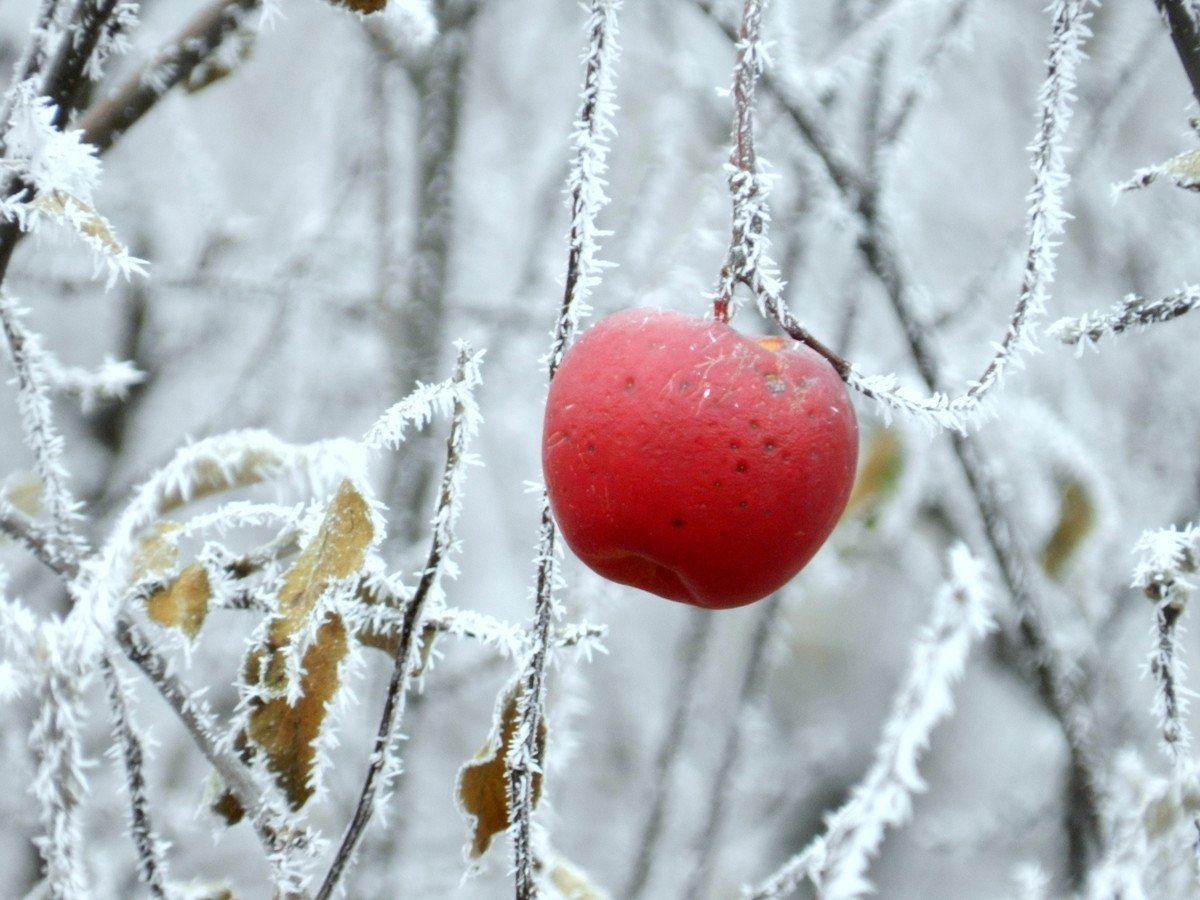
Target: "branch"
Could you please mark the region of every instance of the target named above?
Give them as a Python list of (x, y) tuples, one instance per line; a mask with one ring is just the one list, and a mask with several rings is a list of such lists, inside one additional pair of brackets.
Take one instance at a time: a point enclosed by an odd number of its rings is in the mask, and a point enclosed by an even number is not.
[[(617, 42), (620, 0), (591, 0), (582, 100), (574, 132), (575, 153), (568, 178), (572, 214), (568, 245), (568, 259), (564, 293), (546, 361), (548, 377), (551, 381), (587, 307), (587, 295), (598, 282), (603, 265), (594, 257), (600, 232), (594, 221), (605, 201), (604, 182), (608, 137), (613, 131), (615, 67), (619, 53)], [(546, 492), (543, 487), (535, 565), (534, 618), (529, 638), (529, 648), (520, 679), (517, 726), (506, 752), (507, 808), (512, 844), (515, 894), (518, 900), (537, 897), (535, 854), (532, 847), (533, 781), (542, 761), (537, 741), (544, 712), (546, 668), (551, 654), (551, 626), (559, 611), (556, 593), (560, 581), (558, 536)]]
[(819, 896), (858, 898), (873, 890), (865, 875), (870, 858), (877, 854), (887, 828), (899, 825), (911, 815), (912, 795), (925, 787), (916, 767), (936, 725), (953, 711), (951, 687), (960, 679), (973, 644), (993, 627), (988, 609), (990, 599), (982, 578), (982, 567), (961, 544), (951, 552), (951, 578), (935, 600), (932, 618), (917, 640), (907, 678), (896, 695), (872, 765), (847, 802), (828, 818), (828, 829), (759, 886), (745, 891), (743, 896), (757, 900), (785, 896), (807, 879), (812, 881)]
[(631, 900), (642, 894), (657, 856), (658, 846), (662, 833), (667, 801), (671, 789), (674, 766), (684, 746), (684, 737), (695, 697), (700, 683), (699, 672), (712, 630), (713, 616), (709, 610), (692, 610), (689, 614), (689, 628), (684, 637), (675, 671), (670, 720), (660, 739), (654, 763), (652, 778), (652, 794), (647, 815), (637, 845), (637, 856), (622, 896)]
[(100, 152), (108, 149), (116, 139), (153, 107), (169, 89), (185, 79), (201, 63), (217, 50), (225, 39), (242, 25), (247, 14), (261, 7), (262, 0), (215, 0), (184, 27), (182, 31), (149, 61), (123, 81), (111, 94), (106, 94), (91, 105), (80, 118), (78, 125), (84, 133), (84, 140), (97, 147)]
[(316, 900), (328, 900), (334, 893), (343, 874), (353, 861), (357, 847), (373, 813), (376, 796), (385, 789), (393, 768), (393, 751), (398, 727), (403, 715), (408, 685), (414, 669), (415, 652), (422, 627), (425, 608), (431, 595), (440, 595), (442, 578), (448, 565), (448, 558), (457, 543), (455, 529), (462, 489), (461, 484), (465, 467), (471, 460), (466, 451), (467, 445), (477, 426), (478, 416), (471, 393), (478, 384), (478, 355), (459, 343), (459, 355), (454, 379), (455, 401), (438, 504), (433, 520), (433, 538), (421, 579), (405, 609), (392, 671), (368, 769), (356, 808), (326, 876), (316, 896)]
[(101, 659), (101, 668), (108, 693), (115, 734), (120, 745), (130, 797), (130, 833), (137, 850), (139, 879), (146, 884), (150, 894), (156, 900), (165, 900), (168, 896), (166, 885), (166, 865), (163, 846), (155, 833), (150, 819), (148, 799), (145, 792), (144, 753), (141, 741), (131, 722), (125, 695), (125, 688), (111, 659), (106, 656)]
[(1141, 328), (1154, 324), (1166, 322), (1186, 314), (1200, 304), (1200, 286), (1188, 285), (1163, 298), (1151, 301), (1137, 294), (1129, 294), (1108, 313), (1089, 313), (1074, 319), (1063, 318), (1049, 326), (1046, 333), (1066, 344), (1080, 347), (1093, 346), (1105, 335), (1118, 335), (1132, 328)]
[(1195, 4), (1184, 0), (1155, 0), (1156, 7), (1169, 28), (1172, 40), (1191, 87), (1194, 98), (1200, 103), (1200, 29), (1198, 29)]

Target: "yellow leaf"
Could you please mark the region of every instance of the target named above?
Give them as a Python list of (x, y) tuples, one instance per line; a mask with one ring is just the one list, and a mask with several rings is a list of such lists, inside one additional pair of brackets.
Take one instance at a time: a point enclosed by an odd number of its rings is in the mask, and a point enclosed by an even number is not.
[(1091, 531), (1095, 523), (1095, 512), (1089, 495), (1084, 485), (1075, 479), (1068, 479), (1063, 484), (1059, 519), (1043, 550), (1042, 557), (1043, 568), (1052, 578), (1060, 579), (1073, 555)]
[(82, 236), (94, 239), (109, 252), (115, 255), (124, 255), (127, 251), (110, 228), (108, 223), (90, 204), (62, 190), (53, 190), (38, 194), (32, 202), (32, 206), (68, 223)]
[(43, 488), (41, 480), (36, 475), (26, 475), (3, 489), (3, 496), (6, 501), (19, 511), (32, 518), (36, 518), (42, 510)]
[[(492, 733), (475, 758), (460, 767), (457, 784), (457, 796), (460, 807), (471, 821), (471, 845), (468, 852), (471, 858), (479, 858), (487, 851), (493, 837), (509, 828), (508, 785), (506, 774), (506, 755), (518, 723), (520, 687), (516, 682), (501, 696)], [(537, 738), (537, 755), (540, 760), (544, 755), (546, 736), (544, 721), (540, 720)], [(541, 791), (541, 775), (535, 772), (532, 779), (533, 803), (537, 804)]]
[(252, 700), (245, 737), (266, 754), (268, 765), (295, 810), (300, 808), (313, 793), (309, 782), (315, 759), (314, 742), (319, 735), (327, 707), (338, 687), (338, 667), (347, 650), (347, 634), (340, 616), (327, 614), (317, 630), (315, 639), (304, 651), (298, 701), (290, 704), (285, 695), (288, 688), (287, 651), (306, 630), (319, 600), (335, 581), (349, 578), (360, 570), (375, 534), (367, 502), (350, 481), (343, 481), (329, 506), (318, 533), (286, 574), (278, 599), (278, 612), (268, 625), (266, 642), (248, 654), (244, 669), (246, 683), (260, 687), (267, 696)]
[(548, 872), (549, 880), (566, 900), (609, 900), (609, 894), (595, 884), (587, 874), (562, 857), (555, 854), (544, 859), (543, 863)]
[(138, 582), (155, 573), (171, 571), (176, 566), (178, 559), (178, 549), (174, 542), (167, 537), (181, 527), (178, 523), (167, 521), (160, 521), (155, 524), (152, 533), (141, 539), (131, 561), (131, 582)]
[(893, 493), (903, 467), (903, 449), (895, 432), (891, 429), (879, 428), (871, 435), (850, 497), (847, 504), (847, 512), (866, 511), (868, 515)]
[(212, 594), (207, 572), (199, 563), (193, 563), (185, 568), (169, 585), (154, 592), (147, 599), (146, 603), (148, 616), (161, 626), (178, 628), (190, 638), (194, 638), (203, 626)]

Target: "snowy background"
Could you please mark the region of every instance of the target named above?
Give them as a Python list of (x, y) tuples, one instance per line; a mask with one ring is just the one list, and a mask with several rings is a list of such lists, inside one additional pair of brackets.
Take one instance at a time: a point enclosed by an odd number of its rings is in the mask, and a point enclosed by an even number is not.
[[(1142, 532), (1187, 525), (1200, 510), (1200, 323), (1191, 316), (1101, 340), (1082, 355), (1045, 333), (1052, 321), (1108, 309), (1131, 293), (1158, 300), (1198, 280), (1196, 196), (1161, 177), (1144, 190), (1115, 194), (1114, 186), (1195, 147), (1190, 85), (1153, 2), (1093, 6), (1065, 146), (1067, 220), (1044, 315), (1031, 323), (1032, 343), (968, 429), (1020, 557), (1032, 563), (1027, 587), (1071, 692), (1065, 716), (1048, 708), (1012, 599), (950, 435), (858, 395), (863, 467), (876, 466), (827, 547), (777, 598), (737, 610), (710, 614), (604, 582), (565, 555), (562, 622), (604, 625), (603, 652), (561, 648), (549, 670), (544, 794), (535, 815), (537, 845), (587, 874), (591, 887), (572, 896), (727, 898), (764, 879), (814, 839), (867, 771), (959, 541), (981, 561), (997, 630), (975, 645), (946, 721), (933, 731), (910, 821), (888, 833), (868, 876), (882, 898), (1197, 896), (1194, 820), (1199, 800), (1189, 760), (1167, 754), (1148, 661), (1156, 645), (1155, 606), (1132, 582)], [(102, 548), (136, 487), (190, 441), (250, 427), (294, 443), (361, 436), (416, 383), (449, 378), (458, 338), (486, 351), (476, 398), (482, 416), (461, 499), (459, 576), (443, 584), (447, 606), (484, 615), (493, 641), (442, 635), (403, 714), (402, 772), (376, 814), (344, 883), (348, 897), (500, 897), (513, 895), (509, 842), (501, 834), (477, 865), (463, 860), (469, 827), (454, 798), (457, 772), (489, 738), (497, 701), (521, 666), (533, 605), (544, 362), (562, 300), (570, 218), (564, 199), (588, 41), (588, 10), (563, 2), (402, 3), (366, 19), (317, 0), (282, 0), (249, 10), (204, 85), (169, 91), (105, 153), (94, 205), (148, 271), (105, 288), (104, 263), (65, 228), (39, 227), (16, 247), (3, 290), (62, 365), (97, 370), (107, 358), (129, 361), (146, 375), (123, 402), (56, 395), (52, 409), (89, 544)], [(1010, 323), (1028, 253), (1027, 214), (1052, 18), (1041, 0), (774, 0), (762, 26), (772, 61), (758, 97), (758, 155), (771, 179), (771, 246), (796, 317), (866, 374), (894, 374), (917, 394), (929, 394), (890, 296), (864, 252), (874, 225), (841, 189), (787, 107), (797, 97), (873, 190), (909, 303), (951, 396), (982, 372)], [(644, 0), (621, 7), (605, 207), (596, 209), (603, 277), (590, 296), (593, 317), (640, 304), (706, 314), (729, 240), (730, 84), (736, 49), (717, 22), (737, 23), (741, 4)], [(248, 823), (227, 828), (211, 811), (211, 767), (148, 678), (117, 660), (147, 752), (146, 791), (173, 896), (270, 898), (274, 873)], [(92, 676), (76, 704), (88, 789), (75, 812), (85, 897), (143, 896), (104, 683)], [(45, 696), (29, 676), (0, 705), (0, 897), (53, 896), (38, 848), (47, 803), (34, 785), (46, 746), (29, 736)], [(356, 652), (331, 717), (322, 788), (298, 818), (335, 846), (358, 799), (392, 663), (367, 647)], [(426, 557), (447, 418), (435, 418), (428, 437), (369, 454), (370, 481), (389, 524), (375, 558), (411, 586)], [(241, 661), (263, 617), (252, 610), (213, 609), (195, 644), (131, 611), (232, 735)], [(70, 606), (61, 580), (14, 540), (0, 545), (5, 623), (19, 606), (44, 623)], [(36, 459), (24, 437), (15, 384), (0, 387), (0, 487), (11, 504), (38, 516)], [(109, 61), (93, 102), (169, 43), (201, 3), (144, 2), (126, 52)], [(287, 477), (175, 511), (179, 521), (231, 499), (316, 506), (310, 530), (334, 488)], [(41, 3), (0, 3), (0, 73), (14, 71)], [(270, 528), (234, 530), (227, 544), (244, 554), (270, 537)], [(774, 329), (748, 301), (733, 324), (751, 333)], [(1071, 758), (1084, 758), (1094, 794), (1070, 784)], [(33, 667), (16, 638), (0, 647), (16, 668)], [(202, 551), (196, 538), (180, 547), (180, 567)], [(309, 863), (318, 885), (334, 848)], [(855, 885), (833, 885), (827, 896), (857, 896)], [(1072, 757), (1066, 731), (1085, 745)]]

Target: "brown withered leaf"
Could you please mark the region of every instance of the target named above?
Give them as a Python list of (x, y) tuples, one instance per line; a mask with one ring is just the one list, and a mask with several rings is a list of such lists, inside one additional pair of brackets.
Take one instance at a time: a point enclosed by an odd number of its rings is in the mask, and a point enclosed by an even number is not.
[(153, 592), (146, 600), (147, 613), (151, 619), (162, 626), (177, 628), (193, 639), (200, 631), (205, 621), (212, 592), (207, 572), (200, 564), (194, 563), (184, 568), (179, 575), (165, 587)]
[[(494, 836), (505, 831), (510, 826), (506, 772), (506, 753), (518, 725), (520, 686), (514, 682), (499, 702), (492, 733), (473, 759), (462, 766), (458, 774), (456, 795), (460, 807), (470, 821), (471, 835), (470, 858), (477, 859), (486, 852)], [(544, 721), (540, 719), (537, 738), (537, 753), (539, 760), (544, 756), (546, 733)], [(540, 796), (542, 779), (538, 772), (532, 778), (533, 801), (535, 806)]]
[(256, 450), (245, 454), (237, 466), (224, 465), (214, 460), (205, 460), (199, 463), (189, 475), (186, 495), (178, 490), (167, 490), (160, 501), (159, 512), (164, 514), (185, 504), (237, 487), (244, 487), (262, 482), (269, 471), (283, 462), (280, 456), (265, 450)]
[(381, 11), (386, 7), (388, 0), (328, 0), (333, 5), (343, 7), (362, 14), (369, 14)]
[(303, 673), (300, 684), (300, 697), (294, 706), (284, 697), (254, 701), (249, 717), (248, 735), (267, 756), (269, 766), (293, 809), (301, 808), (313, 793), (309, 781), (315, 760), (314, 742), (319, 735), (329, 703), (338, 688), (338, 667), (347, 650), (346, 630), (339, 616), (329, 616), (318, 629), (316, 639), (307, 649), (302, 659)]
[[(269, 622), (266, 643), (247, 655), (244, 672), (247, 683), (264, 689), (267, 694), (284, 694), (288, 687), (286, 650), (305, 630), (319, 599), (334, 581), (351, 577), (360, 569), (375, 534), (367, 503), (350, 481), (343, 481), (329, 506), (318, 533), (287, 572), (278, 599), (279, 613)], [(338, 667), (347, 650), (347, 632), (340, 617), (327, 614), (301, 659), (302, 672), (298, 701), (292, 705), (285, 696), (260, 698), (251, 703), (245, 738), (266, 754), (269, 766), (294, 809), (302, 807), (312, 793), (309, 781), (315, 758), (313, 742), (319, 734), (328, 706), (338, 687)]]

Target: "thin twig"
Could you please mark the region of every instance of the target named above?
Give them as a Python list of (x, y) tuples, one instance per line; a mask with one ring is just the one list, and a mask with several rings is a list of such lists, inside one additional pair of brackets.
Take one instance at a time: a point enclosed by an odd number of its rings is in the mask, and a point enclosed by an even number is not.
[(119, 675), (110, 658), (106, 656), (101, 659), (101, 669), (108, 693), (114, 728), (120, 746), (130, 797), (130, 833), (137, 851), (139, 879), (146, 884), (150, 894), (157, 900), (167, 900), (166, 867), (160, 843), (154, 831), (149, 811), (144, 768), (144, 753), (141, 741), (132, 725), (123, 687)]
[(1172, 40), (1190, 85), (1194, 98), (1200, 103), (1200, 27), (1197, 22), (1195, 5), (1185, 0), (1155, 0), (1156, 7), (1169, 28)]
[(696, 844), (696, 861), (683, 896), (691, 900), (702, 897), (714, 870), (721, 844), (719, 839), (729, 803), (732, 798), (735, 768), (743, 757), (743, 744), (749, 722), (757, 710), (766, 679), (770, 654), (768, 646), (777, 626), (782, 605), (780, 593), (776, 593), (761, 604), (738, 697), (736, 712), (727, 730), (721, 757), (710, 789), (704, 822)]
[(168, 90), (188, 77), (192, 71), (220, 47), (225, 38), (237, 30), (250, 12), (261, 6), (262, 0), (215, 0), (186, 25), (181, 32), (148, 62), (128, 77), (111, 93), (101, 97), (85, 111), (77, 124), (84, 133), (84, 140), (103, 151), (156, 104)]
[(428, 557), (419, 582), (405, 609), (391, 675), (368, 769), (356, 808), (329, 869), (316, 896), (316, 900), (328, 900), (337, 889), (340, 880), (354, 859), (356, 850), (374, 811), (376, 797), (386, 785), (390, 773), (396, 735), (403, 714), (426, 604), (431, 594), (439, 590), (447, 558), (455, 545), (454, 528), (462, 468), (467, 464), (466, 447), (474, 425), (467, 411), (467, 395), (476, 386), (475, 375), (478, 357), (461, 346), (453, 382), (457, 386), (452, 423), (446, 445), (446, 459), (434, 521), (435, 525)]
[(712, 630), (713, 615), (710, 611), (697, 609), (689, 612), (689, 626), (683, 637), (675, 670), (673, 695), (670, 702), (671, 714), (667, 727), (661, 735), (653, 766), (651, 796), (648, 812), (637, 842), (637, 854), (622, 896), (631, 900), (641, 895), (647, 884), (653, 864), (658, 858), (658, 846), (662, 836), (666, 808), (672, 789), (672, 774), (683, 749), (685, 734), (700, 680), (698, 676)]
[[(564, 353), (574, 337), (602, 267), (596, 255), (600, 233), (595, 218), (607, 199), (604, 192), (608, 138), (611, 132), (619, 13), (622, 0), (592, 0), (587, 28), (589, 36), (581, 104), (574, 132), (575, 155), (567, 181), (572, 203), (565, 287), (549, 353), (546, 359), (548, 379), (552, 380)], [(533, 783), (542, 763), (538, 740), (544, 714), (546, 668), (552, 652), (550, 637), (557, 601), (559, 544), (547, 493), (543, 488), (537, 546), (533, 623), (530, 630), (528, 654), (520, 677), (521, 695), (518, 704), (518, 724), (506, 753), (507, 799), (512, 845), (515, 895), (520, 900), (537, 897), (536, 863), (532, 845)]]

